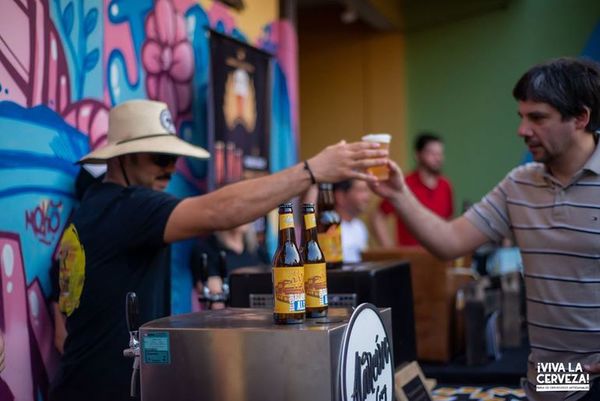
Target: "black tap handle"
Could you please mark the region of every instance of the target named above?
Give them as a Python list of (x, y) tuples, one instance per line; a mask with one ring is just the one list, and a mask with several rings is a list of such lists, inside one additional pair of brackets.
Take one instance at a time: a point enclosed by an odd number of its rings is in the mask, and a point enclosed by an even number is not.
[(208, 254), (203, 252), (200, 256), (200, 280), (205, 284), (206, 284), (208, 277)]
[(224, 280), (227, 278), (226, 253), (224, 250), (220, 250), (222, 251), (219, 251), (219, 265), (218, 263), (220, 277)]
[(130, 332), (138, 330), (139, 326), (138, 319), (139, 321), (139, 305), (137, 296), (135, 292), (128, 292), (126, 296), (126, 317), (128, 329)]

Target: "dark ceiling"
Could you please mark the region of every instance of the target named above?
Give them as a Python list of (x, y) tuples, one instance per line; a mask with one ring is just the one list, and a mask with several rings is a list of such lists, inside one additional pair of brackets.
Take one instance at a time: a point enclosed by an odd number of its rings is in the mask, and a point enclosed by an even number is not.
[(358, 19), (375, 29), (382, 30), (393, 30), (403, 32), (408, 32), (426, 29), (442, 24), (479, 15), (508, 7), (510, 0), (296, 0), (300, 14), (312, 11), (337, 9), (341, 20), (347, 23), (351, 23)]

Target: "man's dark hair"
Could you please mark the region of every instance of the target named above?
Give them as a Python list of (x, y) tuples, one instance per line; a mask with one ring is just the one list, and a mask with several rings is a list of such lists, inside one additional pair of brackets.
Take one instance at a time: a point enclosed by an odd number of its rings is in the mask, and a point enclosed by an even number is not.
[(590, 121), (586, 127), (587, 131), (594, 132), (600, 129), (600, 65), (594, 61), (574, 58), (559, 58), (534, 66), (521, 77), (513, 89), (513, 97), (519, 101), (530, 101), (547, 103), (558, 110), (564, 120), (581, 115), (587, 106), (590, 110)]
[(333, 185), (333, 191), (341, 191), (345, 193), (349, 191), (352, 187), (353, 183), (353, 180), (344, 180)]
[(414, 142), (414, 149), (416, 152), (420, 152), (431, 142), (438, 142), (443, 143), (443, 140), (438, 136), (430, 132), (420, 132)]

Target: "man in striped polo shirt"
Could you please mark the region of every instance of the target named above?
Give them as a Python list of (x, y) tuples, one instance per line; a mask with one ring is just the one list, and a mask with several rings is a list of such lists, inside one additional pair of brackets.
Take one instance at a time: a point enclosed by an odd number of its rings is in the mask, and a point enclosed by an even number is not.
[[(372, 185), (373, 191), (389, 200), (418, 240), (433, 253), (445, 259), (451, 259), (465, 254), (490, 240), (498, 242), (505, 237), (513, 239), (522, 252), (526, 288), (529, 334), (531, 349), (525, 390), (529, 399), (536, 401), (600, 401), (600, 233), (600, 148), (597, 144), (600, 127), (600, 67), (597, 63), (577, 59), (561, 58), (533, 67), (521, 77), (513, 90), (513, 95), (518, 102), (518, 113), (521, 120), (517, 134), (523, 138), (535, 162), (515, 168), (492, 191), (462, 216), (449, 222), (440, 218), (421, 206), (405, 184), (401, 171), (394, 162), (390, 162), (391, 176), (387, 182)], [(579, 365), (590, 374), (590, 391), (557, 391), (541, 392), (536, 386), (548, 383), (548, 377), (540, 375), (540, 365), (547, 362), (562, 363), (563, 368), (575, 370)]]

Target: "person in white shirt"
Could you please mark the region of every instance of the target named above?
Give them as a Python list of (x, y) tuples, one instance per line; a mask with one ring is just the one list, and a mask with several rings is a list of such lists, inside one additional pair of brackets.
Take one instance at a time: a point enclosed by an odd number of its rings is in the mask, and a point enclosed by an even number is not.
[(368, 206), (371, 193), (367, 184), (357, 180), (348, 180), (334, 184), (334, 193), (336, 209), (341, 219), (341, 232), (344, 263), (355, 263), (361, 261), (361, 252), (367, 248), (368, 244), (368, 231), (364, 222), (357, 217), (364, 212)]

